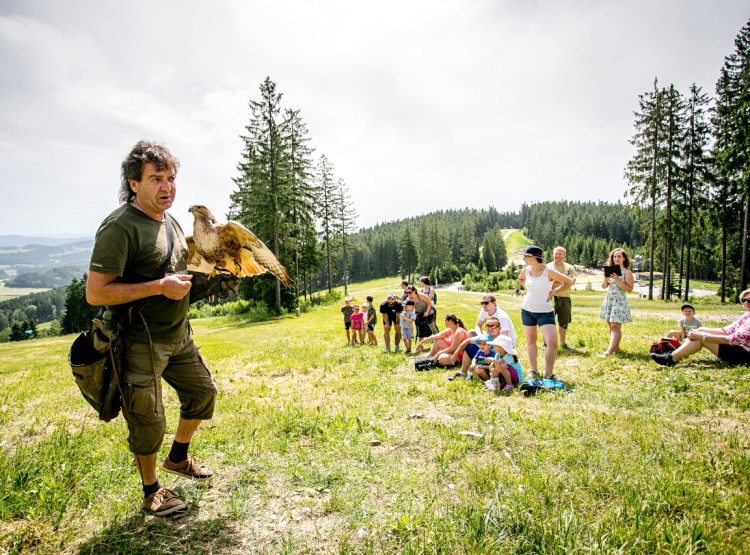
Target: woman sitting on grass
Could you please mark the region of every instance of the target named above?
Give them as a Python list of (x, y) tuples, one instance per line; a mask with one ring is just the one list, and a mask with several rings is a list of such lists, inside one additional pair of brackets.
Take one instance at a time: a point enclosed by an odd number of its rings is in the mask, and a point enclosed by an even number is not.
[(436, 334), (423, 338), (417, 345), (416, 350), (420, 350), (425, 342), (433, 342), (432, 347), (427, 356), (442, 366), (453, 366), (456, 362), (460, 364), (464, 353), (459, 353), (459, 359), (455, 362), (451, 362), (451, 357), (458, 347), (468, 336), (462, 320), (452, 313), (448, 313), (445, 318), (445, 323), (446, 329)]
[(677, 349), (671, 353), (651, 354), (651, 358), (658, 364), (666, 366), (673, 366), (680, 360), (705, 348), (720, 359), (730, 365), (750, 365), (750, 289), (741, 292), (739, 298), (745, 312), (737, 321), (723, 328), (712, 328), (702, 327), (689, 331), (686, 341)]

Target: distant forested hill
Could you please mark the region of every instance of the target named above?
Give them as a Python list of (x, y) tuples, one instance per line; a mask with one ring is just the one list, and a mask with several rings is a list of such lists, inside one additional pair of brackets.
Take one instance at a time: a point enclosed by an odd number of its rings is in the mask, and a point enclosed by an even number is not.
[(85, 265), (67, 266), (59, 268), (55, 268), (41, 272), (33, 272), (21, 273), (5, 281), (5, 287), (30, 288), (53, 288), (66, 286), (75, 278), (80, 278), (87, 270), (87, 264)]
[(12, 247), (18, 248), (30, 245), (59, 246), (78, 242), (86, 240), (88, 238), (71, 238), (49, 237), (36, 237), (13, 234), (11, 235), (0, 235), (0, 249)]
[[(506, 228), (524, 229), (527, 236), (544, 249), (549, 259), (554, 246), (563, 245), (568, 249), (568, 260), (576, 264), (599, 265), (604, 263), (609, 252), (618, 245), (637, 250), (642, 244), (641, 227), (643, 223), (629, 208), (619, 203), (558, 201), (524, 204), (518, 212), (499, 212), (496, 208), (447, 210), (382, 224), (361, 230), (350, 237), (346, 267), (349, 281), (377, 278), (397, 274), (412, 265), (407, 258), (416, 256), (416, 273), (430, 275), (440, 274), (440, 269), (453, 268), (451, 276), (482, 268), (481, 247), (487, 233)], [(339, 283), (343, 282), (343, 260), (339, 254)]]

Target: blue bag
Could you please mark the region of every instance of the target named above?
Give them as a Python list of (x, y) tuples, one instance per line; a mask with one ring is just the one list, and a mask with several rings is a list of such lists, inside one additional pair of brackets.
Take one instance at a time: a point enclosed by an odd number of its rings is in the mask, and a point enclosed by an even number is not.
[(525, 397), (534, 395), (539, 391), (567, 390), (565, 383), (547, 378), (542, 379), (531, 379), (526, 381), (520, 386), (520, 390)]

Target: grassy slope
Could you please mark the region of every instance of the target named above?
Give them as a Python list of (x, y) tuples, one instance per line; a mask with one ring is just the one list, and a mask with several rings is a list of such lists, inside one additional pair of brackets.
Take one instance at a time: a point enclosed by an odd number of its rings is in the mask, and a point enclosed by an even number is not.
[[(404, 355), (383, 355), (377, 347), (346, 348), (338, 306), (262, 324), (244, 325), (241, 319), (219, 318), (194, 322), (195, 337), (221, 391), (215, 418), (200, 429), (194, 447), (200, 459), (219, 473), (212, 488), (206, 490), (163, 476), (165, 484), (176, 488), (189, 503), (190, 513), (178, 519), (153, 519), (140, 514), (138, 479), (127, 452), (123, 419), (107, 424), (97, 422), (77, 392), (64, 359), (72, 337), (2, 345), (0, 352), (0, 551), (124, 553), (405, 553), (457, 553), (621, 551), (638, 553), (739, 552), (750, 543), (750, 474), (749, 441), (750, 374), (702, 356), (672, 369), (656, 368), (646, 355), (650, 340), (672, 325), (679, 312), (672, 306), (632, 299), (636, 322), (624, 327), (623, 356), (605, 361), (592, 356), (604, 350), (608, 333), (597, 315), (601, 294), (576, 294), (569, 338), (578, 351), (560, 356), (557, 373), (569, 380), (573, 393), (540, 395), (532, 399), (483, 393), (475, 382), (447, 383), (445, 371), (415, 373)], [(441, 315), (451, 310), (472, 324), (479, 309), (478, 294), (442, 291), (438, 308)], [(379, 300), (398, 285), (396, 278), (350, 288), (357, 302), (370, 292)], [(698, 315), (708, 326), (736, 318), (736, 307), (700, 310)], [(177, 401), (167, 392), (168, 445), (177, 415)], [(500, 299), (519, 329), (519, 299)]]

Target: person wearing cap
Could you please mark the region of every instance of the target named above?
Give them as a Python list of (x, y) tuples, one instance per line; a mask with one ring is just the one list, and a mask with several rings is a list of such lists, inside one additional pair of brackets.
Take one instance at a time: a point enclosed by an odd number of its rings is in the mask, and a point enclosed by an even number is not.
[[(559, 347), (565, 349), (569, 348), (566, 342), (567, 327), (572, 320), (571, 297), (571, 286), (566, 284), (555, 282), (553, 285), (552, 292), (554, 296), (554, 311), (557, 322), (558, 329)], [(575, 269), (572, 265), (565, 262), (566, 250), (563, 246), (557, 246), (553, 251), (554, 260), (546, 265), (547, 267), (557, 271), (571, 278), (575, 284), (576, 278), (576, 274)]]
[(495, 352), (492, 345), (490, 343), (490, 338), (485, 334), (478, 337), (478, 352), (472, 360), (470, 367), (470, 373), (478, 379), (482, 381), (486, 381), (491, 378), (489, 375), (491, 364), (495, 357)]
[(481, 335), (485, 322), (488, 322), (490, 318), (496, 318), (499, 322), (502, 334), (511, 337), (514, 347), (517, 343), (517, 335), (514, 326), (510, 317), (506, 312), (497, 306), (495, 295), (488, 294), (482, 296), (480, 303), (482, 307), (478, 316), (475, 330), (477, 335)]
[(367, 310), (365, 320), (366, 320), (365, 325), (368, 338), (368, 344), (377, 346), (377, 339), (374, 332), (377, 319), (376, 311), (374, 305), (374, 300), (372, 296), (369, 295), (366, 297), (367, 301)]
[(488, 390), (497, 391), (501, 386), (501, 381), (503, 382), (502, 391), (511, 391), (522, 382), (524, 378), (524, 374), (515, 350), (509, 337), (503, 336), (499, 336), (489, 342), (495, 348), (495, 360), (492, 361), (490, 367), (490, 378), (486, 387)]
[[(486, 333), (477, 335), (475, 331), (469, 332), (469, 337), (460, 343), (451, 356), (450, 365), (455, 365), (460, 359), (461, 363), (461, 370), (447, 379), (450, 381), (460, 378), (470, 379), (471, 375), (469, 371), (473, 359), (479, 351), (478, 343), (481, 337), (486, 336), (485, 340), (489, 341), (500, 335), (502, 331), (500, 322), (497, 317), (491, 316), (486, 320)], [(463, 357), (460, 356), (463, 352)]]
[(400, 325), (405, 348), (405, 353), (410, 355), (411, 351), (412, 341), (414, 337), (414, 323), (417, 316), (414, 308), (415, 304), (413, 300), (409, 299), (403, 304), (403, 310), (400, 315)]
[(390, 353), (390, 332), (392, 327), (395, 328), (394, 340), (396, 353), (400, 351), (401, 332), (400, 319), (399, 314), (403, 311), (403, 307), (396, 294), (392, 292), (388, 294), (386, 301), (380, 305), (380, 312), (382, 316), (384, 328), (384, 333), (385, 353)]
[(681, 311), (684, 317), (678, 320), (678, 329), (669, 331), (663, 336), (669, 338), (676, 338), (682, 341), (685, 339), (690, 331), (697, 329), (703, 326), (702, 322), (695, 317), (695, 308), (690, 304), (682, 304)]
[(554, 308), (551, 301), (553, 281), (571, 286), (574, 280), (556, 270), (546, 267), (543, 260), (543, 251), (539, 246), (527, 246), (524, 251), (523, 256), (526, 266), (521, 272), (518, 279), (521, 285), (526, 291), (521, 309), (521, 315), (529, 360), (531, 368), (529, 378), (538, 378), (537, 357), (538, 353), (537, 338), (537, 326), (540, 330), (544, 341), (547, 346), (544, 356), (545, 364), (545, 376), (555, 380), (559, 380), (554, 373), (554, 366), (556, 358), (558, 345), (555, 324)]
[(344, 300), (346, 305), (340, 308), (344, 318), (344, 324), (346, 333), (347, 341), (347, 346), (352, 345), (351, 332), (351, 316), (353, 313), (353, 308), (351, 305), (352, 298), (347, 296)]

